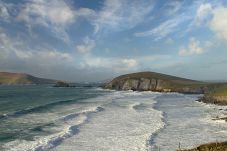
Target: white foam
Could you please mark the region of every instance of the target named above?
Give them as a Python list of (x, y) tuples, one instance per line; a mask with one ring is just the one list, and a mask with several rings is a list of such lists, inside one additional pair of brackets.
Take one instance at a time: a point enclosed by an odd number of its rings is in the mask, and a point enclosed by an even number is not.
[(158, 133), (156, 137), (153, 138), (152, 148), (154, 151), (159, 144), (162, 151), (177, 150), (179, 141), (181, 144), (181, 148), (188, 149), (204, 143), (212, 142), (216, 141), (225, 141), (226, 139), (227, 127), (226, 123), (216, 121), (212, 120), (212, 116), (216, 111), (210, 106), (214, 105), (208, 105), (200, 103), (195, 101), (196, 99), (196, 95), (190, 97), (190, 95), (184, 95), (180, 97), (173, 97), (175, 96), (169, 97), (167, 96), (160, 98), (159, 102), (160, 104), (159, 108), (167, 114), (167, 118), (166, 120), (167, 124), (164, 129)]
[[(155, 102), (152, 98), (154, 94), (145, 94), (137, 92), (117, 92), (111, 95), (113, 103), (107, 104), (104, 105), (106, 111), (100, 112), (98, 116), (94, 116), (90, 122), (80, 127), (80, 132), (69, 139), (65, 140), (62, 144), (53, 149), (54, 151), (72, 150), (101, 151), (99, 150), (108, 151), (144, 151), (149, 149), (149, 145), (150, 136), (164, 126), (164, 124), (162, 121), (162, 112), (156, 110), (152, 108), (153, 103)], [(145, 109), (138, 112), (132, 107), (143, 104), (147, 104)]]
[[(9, 150), (14, 151), (18, 150), (25, 151), (40, 151), (44, 150), (63, 151), (67, 150), (90, 151), (143, 151), (152, 150), (155, 146), (160, 145), (162, 151), (176, 149), (179, 141), (186, 147), (190, 147), (195, 146), (206, 141), (219, 139), (222, 140), (227, 135), (227, 125), (222, 121), (213, 121), (212, 118), (217, 114), (224, 113), (225, 108), (194, 102), (197, 95), (185, 95), (177, 93), (142, 92), (131, 91), (109, 91), (106, 95), (90, 99), (85, 100), (81, 103), (73, 105), (59, 107), (57, 112), (45, 114), (39, 113), (40, 114), (27, 115), (23, 117), (24, 122), (28, 122), (34, 115), (36, 119), (49, 120), (51, 119), (57, 125), (52, 127), (53, 131), (57, 132), (48, 136), (36, 137), (34, 141), (17, 140), (4, 145), (7, 151)], [(163, 120), (164, 113), (154, 108), (155, 103), (159, 104), (162, 101), (166, 101), (162, 109), (168, 112), (167, 120), (168, 122), (166, 126)], [(164, 100), (155, 100), (159, 96), (165, 96)], [(169, 119), (172, 115), (175, 118)]]
[(53, 131), (57, 131), (54, 134), (42, 137), (36, 137), (34, 141), (16, 140), (3, 145), (3, 149), (4, 148), (8, 151), (18, 151), (18, 149), (22, 151), (39, 151), (48, 150), (58, 145), (64, 140), (74, 135), (79, 132), (79, 127), (83, 124), (84, 124), (87, 119), (87, 114), (101, 111), (102, 107), (96, 106), (98, 107), (91, 107), (80, 111), (76, 113), (72, 113), (59, 118), (58, 120), (55, 120), (55, 124), (58, 124), (54, 127), (52, 127)]
[(135, 107), (142, 105), (140, 102), (136, 102), (129, 105), (130, 110), (131, 109), (135, 109)]
[(32, 141), (18, 140), (5, 144), (4, 147), (5, 148), (8, 150), (13, 151), (18, 151), (18, 149), (22, 151), (39, 151), (46, 150), (50, 149), (54, 147), (59, 143), (65, 139), (68, 138), (74, 134), (77, 130), (77, 126), (82, 123), (86, 120), (86, 116), (82, 116), (76, 123), (73, 123), (76, 125), (73, 125), (65, 124), (64, 127), (59, 128), (59, 129), (63, 130), (58, 133), (48, 136), (40, 138), (35, 139), (35, 141)]

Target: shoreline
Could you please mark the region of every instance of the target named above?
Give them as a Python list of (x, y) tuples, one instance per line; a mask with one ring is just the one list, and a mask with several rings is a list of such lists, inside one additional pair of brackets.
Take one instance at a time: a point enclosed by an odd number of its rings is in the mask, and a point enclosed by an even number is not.
[(221, 106), (227, 106), (227, 97), (223, 97), (213, 96), (208, 96), (204, 95), (204, 96), (198, 99), (197, 101), (202, 102), (208, 104), (213, 104)]
[[(179, 149), (175, 151), (227, 151), (227, 141), (223, 141), (221, 142), (210, 142), (196, 146), (195, 148), (189, 149)], [(227, 106), (227, 101), (225, 100), (221, 100), (215, 99), (215, 97), (208, 96), (204, 96), (195, 101), (201, 102), (205, 104), (209, 104), (222, 107), (223, 106)], [(212, 119), (214, 121), (220, 121), (225, 120), (223, 121), (227, 122), (227, 109), (218, 109), (218, 110), (222, 111), (220, 110), (224, 111), (226, 116), (222, 117), (220, 117), (220, 112), (219, 115), (217, 117)]]
[[(181, 149), (188, 149), (196, 147), (197, 145), (206, 143), (218, 140), (221, 141), (226, 141), (225, 137), (225, 133), (222, 133), (221, 130), (226, 130), (225, 123), (217, 121), (213, 121), (212, 118), (216, 116), (216, 111), (218, 114), (218, 106), (214, 111), (212, 105), (207, 105), (194, 100), (198, 99), (197, 95), (185, 95), (169, 93), (164, 94), (156, 98), (157, 102), (154, 107), (162, 112), (167, 115), (165, 119), (165, 127), (159, 131), (157, 135), (153, 137), (151, 147), (152, 145), (152, 150), (157, 150), (159, 149), (165, 151), (172, 150), (176, 150), (179, 142), (180, 142)], [(207, 127), (204, 130), (203, 127)]]
[(227, 151), (227, 141), (222, 141), (224, 142), (213, 142), (205, 144), (202, 144), (192, 149), (188, 149), (178, 150), (176, 151)]
[[(210, 142), (199, 145), (197, 147), (190, 149), (180, 149), (175, 151), (227, 151), (227, 141), (223, 141), (221, 142)], [(226, 96), (224, 100), (210, 96), (206, 96), (206, 94), (203, 94), (203, 96), (196, 100), (194, 101), (205, 103), (203, 104), (211, 105), (215, 105), (215, 107), (222, 107), (227, 106), (227, 101)], [(217, 109), (220, 111), (224, 111), (225, 116), (221, 115), (221, 113), (218, 114), (217, 117), (211, 119), (211, 120), (216, 121), (225, 121), (227, 124), (227, 107), (226, 109), (222, 108)], [(195, 94), (199, 94), (197, 93), (191, 93), (173, 92), (161, 92), (164, 93), (178, 93), (186, 95)], [(166, 120), (165, 123), (167, 124)], [(166, 124), (165, 126), (167, 126)], [(162, 131), (161, 129), (160, 131)]]

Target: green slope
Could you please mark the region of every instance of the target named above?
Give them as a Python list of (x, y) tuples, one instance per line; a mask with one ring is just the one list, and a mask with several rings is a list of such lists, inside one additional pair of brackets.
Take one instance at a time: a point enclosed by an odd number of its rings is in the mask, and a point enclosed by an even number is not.
[[(133, 80), (138, 80), (145, 79), (152, 80), (152, 79), (157, 81), (156, 84), (157, 85), (159, 84), (160, 88), (159, 90), (154, 88), (153, 90), (155, 91), (156, 90), (161, 91), (165, 89), (169, 89), (172, 91), (176, 92), (185, 91), (188, 89), (188, 91), (192, 90), (199, 89), (207, 85), (207, 83), (193, 80), (177, 77), (164, 74), (157, 73), (153, 72), (137, 72), (139, 73), (135, 73), (123, 75), (115, 78), (109, 83), (106, 86), (106, 88), (115, 89), (121, 90), (124, 85), (126, 81)], [(161, 84), (158, 83), (159, 81)], [(137, 90), (136, 88), (135, 90)], [(149, 88), (148, 90), (150, 90)]]
[(45, 79), (43, 78), (38, 78), (27, 74), (21, 73), (14, 73), (4, 72), (0, 72), (0, 84), (3, 85), (15, 85), (32, 84), (52, 84), (56, 82), (56, 80)]
[(205, 97), (203, 97), (198, 101), (206, 102), (204, 103), (209, 103), (221, 105), (227, 105), (227, 83), (211, 83), (213, 84), (209, 84), (206, 89), (207, 89), (207, 91), (204, 96)]
[(139, 72), (137, 73), (133, 73), (124, 75), (114, 78), (111, 82), (107, 83), (104, 87), (108, 89), (123, 90), (127, 90), (148, 91), (170, 92), (191, 93), (205, 93), (204, 97), (199, 100), (208, 103), (213, 103), (222, 105), (226, 105), (227, 103), (227, 83), (211, 83), (192, 80), (164, 74), (152, 72)]

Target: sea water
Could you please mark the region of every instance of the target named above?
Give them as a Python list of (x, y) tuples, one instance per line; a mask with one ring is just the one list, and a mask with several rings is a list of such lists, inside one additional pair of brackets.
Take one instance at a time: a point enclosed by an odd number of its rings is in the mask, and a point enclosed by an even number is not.
[(86, 87), (82, 86), (73, 88), (55, 88), (47, 85), (45, 86), (4, 86), (0, 87), (0, 150), (25, 151), (45, 151), (43, 150), (62, 151), (72, 150), (79, 151), (138, 151), (157, 150), (158, 146), (161, 150), (168, 151), (177, 149), (179, 142), (183, 148), (193, 147), (201, 143), (205, 143), (209, 141), (219, 141), (226, 140), (227, 136), (227, 124), (222, 121), (213, 121), (212, 119), (219, 115), (221, 111), (218, 106), (206, 105), (195, 101), (200, 95), (186, 95), (175, 93), (142, 92), (124, 91), (114, 91), (106, 90), (96, 87)]

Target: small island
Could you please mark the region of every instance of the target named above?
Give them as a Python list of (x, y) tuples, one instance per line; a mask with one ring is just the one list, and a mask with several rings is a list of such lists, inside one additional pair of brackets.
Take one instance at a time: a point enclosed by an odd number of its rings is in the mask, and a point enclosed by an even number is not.
[(70, 85), (72, 84), (62, 81), (57, 81), (57, 83), (52, 87), (75, 87), (75, 85)]

